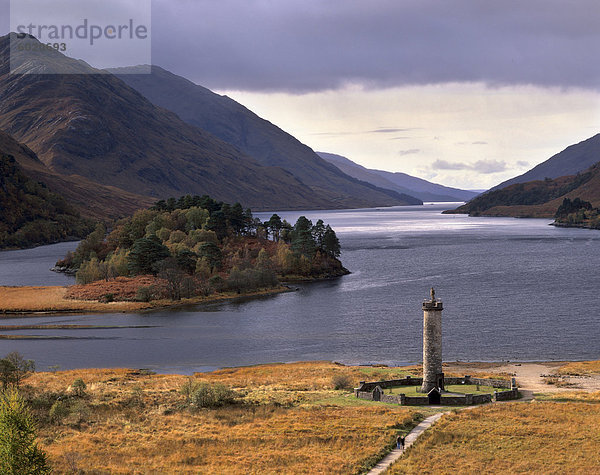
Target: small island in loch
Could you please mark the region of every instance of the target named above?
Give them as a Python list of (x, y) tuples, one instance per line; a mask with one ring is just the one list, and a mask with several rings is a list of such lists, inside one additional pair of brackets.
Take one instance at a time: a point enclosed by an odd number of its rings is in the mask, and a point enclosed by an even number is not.
[(76, 250), (57, 263), (55, 270), (75, 275), (77, 284), (69, 287), (0, 287), (0, 313), (63, 312), (123, 312), (178, 305), (189, 305), (245, 296), (264, 295), (292, 290), (285, 283), (320, 280), (338, 277), (350, 273), (340, 262), (340, 243), (333, 229), (320, 220), (315, 223), (301, 215), (293, 226), (275, 214), (263, 222), (238, 203), (230, 205), (205, 196), (185, 196), (178, 199), (161, 200), (149, 209), (139, 210), (130, 217), (116, 221), (109, 233), (103, 223), (98, 224), (93, 232), (80, 242)]

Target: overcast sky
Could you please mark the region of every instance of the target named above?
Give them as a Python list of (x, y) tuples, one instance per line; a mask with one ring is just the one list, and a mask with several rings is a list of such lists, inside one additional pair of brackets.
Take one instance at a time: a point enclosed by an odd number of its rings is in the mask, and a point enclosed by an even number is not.
[(154, 0), (152, 12), (152, 62), (235, 99), (286, 130), (316, 150), (342, 154), (363, 165), (393, 171), (402, 171), (449, 185), (472, 188), (486, 188), (525, 171), (568, 146), (600, 132), (600, 2), (596, 0), (499, 0)]

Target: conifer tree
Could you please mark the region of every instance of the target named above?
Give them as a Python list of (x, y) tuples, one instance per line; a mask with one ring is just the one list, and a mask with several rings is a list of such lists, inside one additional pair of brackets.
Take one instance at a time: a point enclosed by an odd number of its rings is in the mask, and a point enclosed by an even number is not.
[(33, 417), (20, 394), (14, 389), (1, 393), (0, 398), (0, 473), (10, 475), (31, 474), (42, 475), (52, 473), (46, 455), (38, 446), (35, 440), (36, 436), (36, 429)]

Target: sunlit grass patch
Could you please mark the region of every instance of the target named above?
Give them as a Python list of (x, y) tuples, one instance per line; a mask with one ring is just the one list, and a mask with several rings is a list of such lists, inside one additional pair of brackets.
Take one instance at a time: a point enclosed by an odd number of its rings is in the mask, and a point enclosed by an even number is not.
[(571, 362), (566, 364), (562, 366), (558, 369), (557, 373), (563, 375), (573, 375), (578, 376), (583, 375), (600, 374), (600, 359), (595, 361), (589, 361)]
[[(332, 376), (344, 372), (357, 379), (361, 376), (359, 369), (326, 362), (312, 362), (225, 369), (217, 372), (198, 374), (191, 378), (179, 375), (154, 375), (134, 370), (121, 369), (60, 371), (32, 374), (24, 388), (40, 422), (39, 434), (41, 444), (50, 456), (58, 474), (76, 470), (97, 473), (358, 473), (369, 468), (391, 449), (398, 434), (407, 432), (431, 411), (427, 408), (409, 408), (359, 400), (348, 390), (331, 389)], [(224, 384), (239, 394), (232, 404), (214, 408), (202, 408), (191, 403), (182, 387), (201, 383), (206, 384)], [(86, 383), (85, 397), (76, 398), (71, 388), (78, 377)], [(51, 418), (50, 411), (56, 400), (67, 401), (59, 412), (56, 407)]]
[(391, 473), (487, 473), (491, 471), (513, 473), (597, 473), (600, 469), (600, 430), (600, 413), (595, 405), (579, 403), (565, 403), (539, 402), (535, 403), (509, 403), (482, 407), (466, 411), (454, 412), (444, 417), (432, 428), (424, 433), (414, 446), (392, 468)]

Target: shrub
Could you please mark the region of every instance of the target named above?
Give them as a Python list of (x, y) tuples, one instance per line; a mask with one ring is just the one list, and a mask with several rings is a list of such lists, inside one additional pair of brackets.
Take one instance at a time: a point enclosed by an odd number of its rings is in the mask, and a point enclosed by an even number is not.
[(336, 390), (345, 389), (352, 389), (353, 387), (352, 381), (350, 377), (346, 374), (337, 374), (332, 377), (332, 385)]
[(154, 297), (155, 299), (155, 290), (153, 286), (141, 286), (137, 289), (136, 296), (136, 301), (145, 302), (150, 302)]
[(9, 386), (13, 386), (18, 388), (22, 380), (26, 378), (31, 373), (35, 371), (35, 364), (33, 360), (25, 360), (21, 354), (17, 352), (11, 352), (1, 359), (0, 360), (0, 380), (2, 384), (2, 388), (5, 389)]
[(215, 275), (211, 277), (210, 276), (209, 282), (208, 280), (210, 287), (215, 290), (213, 291), (219, 292), (223, 291), (225, 287), (226, 283), (224, 279), (220, 276), (219, 275)]
[(52, 422), (57, 424), (61, 422), (64, 418), (68, 416), (70, 412), (68, 403), (63, 400), (56, 400), (49, 410), (49, 417)]
[(72, 383), (71, 387), (76, 396), (81, 397), (85, 396), (85, 391), (87, 387), (86, 383), (80, 378), (78, 378)]
[(114, 293), (107, 293), (102, 297), (100, 301), (104, 303), (109, 303), (114, 301)]
[(79, 284), (88, 284), (103, 279), (103, 273), (101, 270), (99, 262), (96, 257), (92, 257), (89, 261), (85, 261), (80, 267), (76, 274), (76, 282)]
[(236, 392), (225, 386), (219, 383), (211, 384), (204, 382), (195, 383), (191, 379), (184, 384), (180, 390), (186, 397), (188, 404), (197, 408), (211, 408), (218, 407), (233, 403), (238, 396)]

